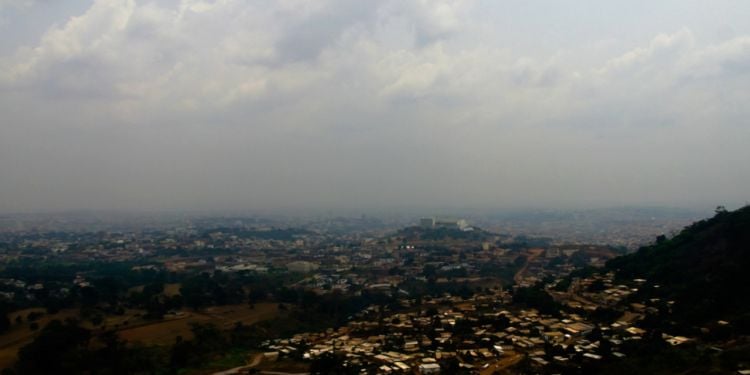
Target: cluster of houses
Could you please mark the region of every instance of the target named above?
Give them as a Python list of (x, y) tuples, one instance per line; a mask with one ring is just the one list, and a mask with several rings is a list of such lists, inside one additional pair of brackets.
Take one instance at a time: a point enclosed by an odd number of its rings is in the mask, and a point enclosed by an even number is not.
[(381, 307), (371, 306), (360, 313), (347, 325), (336, 330), (330, 329), (324, 332), (298, 334), (291, 338), (266, 342), (267, 355), (313, 360), (327, 353), (335, 353), (345, 357), (345, 365), (382, 373), (437, 373), (445, 370), (446, 363), (453, 363), (471, 371), (479, 371), (499, 363), (504, 358), (513, 357), (528, 358), (533, 366), (577, 366), (584, 362), (595, 362), (607, 358), (626, 357), (618, 348), (627, 340), (640, 340), (645, 332), (628, 322), (621, 321), (606, 325), (598, 325), (588, 321), (578, 314), (564, 313), (558, 317), (543, 315), (532, 309), (515, 310), (501, 303), (509, 299), (506, 292), (497, 291), (493, 293), (477, 294), (466, 300), (450, 295), (429, 300), (417, 308), (412, 302), (409, 309), (384, 315)]

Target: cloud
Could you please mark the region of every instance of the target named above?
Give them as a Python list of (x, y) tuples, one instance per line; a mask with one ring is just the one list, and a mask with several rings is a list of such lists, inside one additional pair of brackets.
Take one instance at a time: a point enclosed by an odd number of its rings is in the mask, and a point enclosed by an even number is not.
[(651, 69), (664, 67), (660, 63), (665, 63), (668, 65), (681, 57), (687, 52), (694, 48), (695, 44), (692, 32), (688, 29), (684, 29), (672, 34), (659, 34), (652, 40), (647, 47), (642, 47), (634, 49), (609, 61), (604, 68), (604, 73), (611, 72), (615, 72), (646, 67)]
[[(568, 57), (587, 52), (585, 48), (547, 52), (541, 56), (524, 55), (487, 35), (492, 26), (477, 21), (478, 4), (461, 1), (386, 1), (382, 2), (197, 0), (138, 2), (131, 0), (96, 0), (85, 13), (51, 26), (36, 42), (0, 58), (0, 108), (5, 114), (0, 140), (1, 210), (29, 207), (216, 207), (293, 205), (420, 204), (517, 204), (604, 201), (609, 202), (670, 201), (685, 186), (696, 186), (696, 196), (707, 196), (711, 186), (699, 180), (712, 178), (734, 183), (721, 188), (724, 194), (737, 198), (750, 177), (742, 171), (730, 177), (713, 170), (692, 175), (694, 164), (709, 169), (725, 165), (742, 169), (738, 162), (750, 157), (738, 140), (748, 134), (743, 125), (750, 82), (750, 37), (744, 36), (708, 43), (689, 28), (657, 33), (631, 49), (570, 64)], [(651, 191), (636, 181), (660, 180)]]
[[(49, 87), (55, 92), (71, 93), (90, 88), (100, 83), (96, 76), (99, 70), (113, 65), (118, 57), (113, 49), (119, 41), (135, 8), (135, 1), (98, 1), (84, 14), (70, 20), (62, 27), (50, 29), (43, 37), (39, 45), (31, 48), (24, 48), (11, 60), (7, 62), (3, 81), (10, 85), (27, 86), (38, 85), (39, 92), (45, 92)], [(93, 72), (94, 77), (89, 76)]]
[(35, 1), (33, 0), (0, 0), (0, 10), (7, 8), (13, 7), (18, 8), (28, 7), (32, 5)]

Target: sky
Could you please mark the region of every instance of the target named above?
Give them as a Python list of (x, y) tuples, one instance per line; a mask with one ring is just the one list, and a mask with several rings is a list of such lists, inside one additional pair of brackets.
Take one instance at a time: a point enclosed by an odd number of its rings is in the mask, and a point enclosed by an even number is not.
[(750, 1), (569, 1), (281, 0), (0, 0), (0, 212), (82, 210), (175, 210), (374, 209), (387, 207), (580, 208), (639, 205), (686, 207), (746, 204), (750, 193)]

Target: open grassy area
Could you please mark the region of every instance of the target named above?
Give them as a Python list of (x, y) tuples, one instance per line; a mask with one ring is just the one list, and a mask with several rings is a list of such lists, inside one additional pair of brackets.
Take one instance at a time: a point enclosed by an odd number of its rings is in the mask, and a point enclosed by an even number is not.
[[(171, 297), (180, 294), (181, 283), (168, 283), (164, 285), (164, 290), (162, 294)], [(130, 288), (128, 291), (129, 293), (142, 292), (144, 288), (144, 284)]]
[(198, 368), (183, 370), (180, 375), (204, 375), (220, 373), (229, 369), (247, 366), (252, 362), (254, 357), (257, 358), (263, 356), (260, 354), (254, 354), (244, 350), (233, 350), (219, 355)]
[(310, 371), (310, 364), (307, 362), (296, 361), (291, 359), (285, 359), (277, 361), (267, 361), (262, 362), (257, 366), (255, 368), (261, 371), (281, 372), (292, 373), (304, 373)]
[[(245, 304), (211, 307), (198, 312), (184, 311), (159, 321), (143, 320), (144, 311), (138, 310), (127, 310), (124, 315), (115, 315), (107, 316), (100, 327), (94, 327), (89, 321), (82, 321), (81, 326), (90, 329), (116, 329), (122, 338), (130, 342), (140, 342), (147, 344), (168, 345), (173, 343), (178, 335), (186, 339), (192, 338), (190, 324), (195, 322), (216, 324), (220, 329), (228, 329), (238, 322), (249, 325), (265, 320), (272, 319), (278, 315), (278, 303), (259, 303), (253, 308)], [(36, 321), (40, 330), (53, 319), (64, 320), (68, 318), (79, 318), (79, 309), (65, 309), (53, 315), (47, 314), (43, 308), (23, 309), (9, 314), (12, 324), (11, 330), (0, 336), (0, 369), (11, 367), (16, 360), (18, 349), (32, 342), (38, 331), (30, 329), (27, 317), (31, 312), (44, 313)], [(14, 323), (17, 316), (22, 316), (23, 323)], [(171, 284), (175, 288), (179, 289), (179, 284)]]
[(172, 344), (178, 336), (188, 339), (192, 338), (190, 327), (191, 323), (212, 323), (223, 329), (229, 329), (237, 322), (249, 325), (275, 317), (278, 312), (278, 305), (274, 303), (259, 303), (253, 308), (245, 304), (211, 307), (199, 312), (186, 311), (177, 316), (168, 317), (163, 320), (136, 324), (119, 330), (120, 337), (128, 341), (136, 341), (148, 344)]
[(180, 294), (181, 283), (169, 283), (165, 284), (163, 294), (167, 296), (172, 297)]

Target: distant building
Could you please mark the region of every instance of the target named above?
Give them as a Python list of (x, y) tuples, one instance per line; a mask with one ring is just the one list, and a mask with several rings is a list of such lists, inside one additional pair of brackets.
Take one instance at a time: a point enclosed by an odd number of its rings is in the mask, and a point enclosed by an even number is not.
[(433, 217), (431, 218), (421, 218), (419, 224), (421, 228), (427, 229), (442, 228), (462, 230), (469, 230), (468, 222), (463, 219), (454, 220), (444, 219), (437, 219)]
[(457, 220), (436, 220), (435, 227), (440, 228), (456, 229), (461, 230), (465, 230), (468, 226), (467, 220), (462, 219)]
[(421, 218), (420, 221), (420, 225), (422, 228), (429, 229), (433, 228), (435, 225), (435, 218)]
[(421, 374), (436, 374), (440, 373), (440, 367), (438, 364), (434, 363), (427, 363), (419, 365), (419, 369)]

